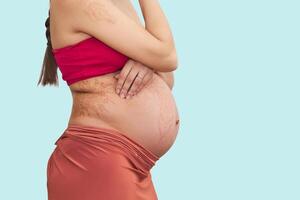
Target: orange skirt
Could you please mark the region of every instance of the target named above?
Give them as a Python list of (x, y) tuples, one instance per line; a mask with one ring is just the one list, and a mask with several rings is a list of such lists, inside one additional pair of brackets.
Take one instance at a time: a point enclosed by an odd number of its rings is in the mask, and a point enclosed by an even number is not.
[(68, 126), (55, 143), (56, 147), (49, 158), (47, 165), (47, 184), (48, 200), (158, 200), (152, 180), (150, 170), (160, 158), (142, 146), (120, 132), (113, 130), (72, 124)]

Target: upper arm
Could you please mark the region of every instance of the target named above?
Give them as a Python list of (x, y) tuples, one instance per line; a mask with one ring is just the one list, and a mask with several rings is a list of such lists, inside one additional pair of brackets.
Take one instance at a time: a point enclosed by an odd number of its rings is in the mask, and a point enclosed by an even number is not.
[(100, 40), (121, 53), (154, 69), (160, 71), (173, 71), (177, 66), (176, 54), (173, 46), (162, 41), (161, 41), (148, 32), (145, 28), (137, 24), (136, 22), (121, 11), (109, 0), (75, 0), (69, 1), (68, 2), (65, 7), (68, 11), (67, 17), (69, 17), (73, 27), (77, 31), (86, 33)]

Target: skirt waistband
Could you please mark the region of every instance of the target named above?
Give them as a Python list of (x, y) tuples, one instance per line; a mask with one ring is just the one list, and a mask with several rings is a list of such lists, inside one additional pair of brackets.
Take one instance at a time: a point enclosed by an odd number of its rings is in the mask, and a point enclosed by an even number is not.
[(118, 131), (110, 129), (104, 128), (95, 127), (83, 125), (69, 124), (61, 136), (55, 141), (55, 145), (59, 146), (59, 143), (62, 139), (67, 137), (79, 140), (79, 141), (91, 143), (96, 144), (96, 146), (103, 147), (111, 146), (116, 147), (134, 162), (144, 173), (148, 173), (155, 164), (159, 159), (159, 157), (141, 145), (122, 133)]

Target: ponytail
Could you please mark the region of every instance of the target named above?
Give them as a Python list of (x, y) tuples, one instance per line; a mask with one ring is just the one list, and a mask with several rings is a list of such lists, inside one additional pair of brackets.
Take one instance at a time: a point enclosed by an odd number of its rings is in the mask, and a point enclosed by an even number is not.
[(48, 84), (50, 85), (54, 85), (58, 86), (57, 67), (58, 69), (57, 64), (54, 57), (52, 52), (52, 48), (50, 32), (50, 10), (49, 8), (48, 17), (45, 22), (46, 31), (47, 45), (45, 52), (44, 58), (43, 60), (42, 67), (39, 79), (37, 85), (42, 84), (42, 86), (44, 86)]

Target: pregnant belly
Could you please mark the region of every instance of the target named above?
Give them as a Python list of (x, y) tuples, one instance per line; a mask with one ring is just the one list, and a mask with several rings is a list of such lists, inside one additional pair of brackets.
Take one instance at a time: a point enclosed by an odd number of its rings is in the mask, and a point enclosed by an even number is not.
[(159, 157), (166, 153), (175, 141), (179, 128), (179, 117), (177, 107), (174, 98), (170, 89), (164, 81), (155, 73), (153, 79), (136, 95), (128, 99), (123, 99), (115, 93), (115, 89), (117, 81), (113, 76), (116, 73), (111, 73), (103, 76), (91, 78), (75, 83), (70, 86), (73, 98), (73, 106), (69, 124), (79, 124), (115, 129), (123, 133)]

